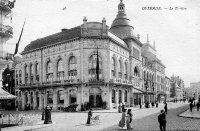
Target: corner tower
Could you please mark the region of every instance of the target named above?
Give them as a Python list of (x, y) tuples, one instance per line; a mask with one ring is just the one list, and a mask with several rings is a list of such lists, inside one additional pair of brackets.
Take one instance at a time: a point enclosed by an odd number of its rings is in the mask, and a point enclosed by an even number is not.
[(127, 37), (133, 37), (134, 35), (134, 27), (130, 24), (130, 20), (127, 17), (125, 13), (125, 3), (124, 5), (123, 0), (120, 0), (120, 3), (118, 5), (118, 13), (116, 17), (111, 26), (110, 31), (112, 32), (122, 39), (126, 38)]

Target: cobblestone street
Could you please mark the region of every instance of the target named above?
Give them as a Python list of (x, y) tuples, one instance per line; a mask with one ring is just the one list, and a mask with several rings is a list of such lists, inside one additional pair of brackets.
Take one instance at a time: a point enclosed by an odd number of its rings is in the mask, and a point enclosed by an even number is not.
[[(98, 123), (93, 123), (93, 124), (89, 126), (85, 124), (87, 119), (87, 112), (77, 112), (73, 113), (57, 112), (52, 112), (52, 118), (53, 124), (43, 124), (43, 121), (40, 121), (41, 117), (37, 120), (41, 123), (38, 125), (27, 127), (21, 126), (23, 127), (15, 127), (4, 129), (2, 130), (9, 131), (21, 131), (25, 130), (46, 131), (69, 131), (74, 130), (74, 131), (78, 130), (82, 131), (83, 130), (88, 131), (103, 130), (107, 131), (108, 130), (121, 130), (117, 125), (121, 117), (121, 113), (117, 113), (117, 109), (112, 109), (114, 110), (101, 110), (93, 111), (93, 116), (99, 115), (100, 117), (100, 122)], [(175, 103), (169, 102), (168, 105), (169, 110), (167, 116), (167, 130), (195, 130), (200, 129), (200, 119), (195, 119), (179, 117), (177, 115), (181, 113), (186, 111), (189, 107), (188, 103), (185, 103), (181, 102)], [(158, 113), (162, 108), (163, 110), (164, 104), (160, 103), (158, 108), (145, 108), (139, 109), (138, 107), (130, 108), (132, 109), (133, 117), (133, 121), (132, 126), (134, 130), (159, 130), (159, 127), (157, 119)]]
[[(187, 104), (186, 106), (180, 107), (175, 109), (171, 109), (169, 110), (167, 116), (166, 114), (167, 124), (167, 130), (200, 130), (200, 119), (195, 119), (180, 117), (177, 115), (183, 112), (189, 108)], [(132, 123), (132, 126), (133, 130), (159, 130), (159, 126), (157, 118), (158, 117), (158, 113), (157, 113), (155, 114), (154, 114), (144, 117), (140, 119), (134, 119)], [(104, 129), (105, 130), (121, 130), (117, 125), (112, 127)]]

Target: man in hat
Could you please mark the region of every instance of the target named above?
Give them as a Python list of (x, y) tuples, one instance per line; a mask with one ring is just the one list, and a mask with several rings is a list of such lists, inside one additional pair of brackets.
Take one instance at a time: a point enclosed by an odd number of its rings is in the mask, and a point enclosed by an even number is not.
[(161, 109), (161, 112), (158, 116), (158, 121), (160, 126), (158, 127), (160, 127), (160, 131), (165, 131), (166, 129), (166, 114), (163, 109), (162, 111)]

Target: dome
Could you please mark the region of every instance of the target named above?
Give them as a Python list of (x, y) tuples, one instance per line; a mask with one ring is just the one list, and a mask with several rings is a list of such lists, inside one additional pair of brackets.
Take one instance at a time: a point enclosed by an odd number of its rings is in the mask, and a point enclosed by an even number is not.
[(122, 0), (121, 1), (118, 6), (118, 13), (115, 19), (112, 24), (110, 29), (111, 31), (112, 32), (121, 38), (130, 37), (134, 36), (134, 28), (135, 27), (131, 26), (130, 21), (127, 17), (125, 13), (125, 6), (122, 2)]

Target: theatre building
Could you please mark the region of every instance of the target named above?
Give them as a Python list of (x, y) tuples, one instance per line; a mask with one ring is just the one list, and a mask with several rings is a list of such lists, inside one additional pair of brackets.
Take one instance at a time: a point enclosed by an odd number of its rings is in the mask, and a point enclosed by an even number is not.
[(123, 103), (128, 107), (134, 105), (134, 91), (142, 91), (142, 65), (141, 50), (142, 44), (136, 36), (135, 38), (133, 26), (128, 23), (130, 22), (125, 13), (125, 6), (121, 0), (118, 6), (118, 13), (110, 28), (106, 24), (105, 18), (103, 18), (102, 22), (89, 22), (85, 16), (81, 25), (70, 29), (64, 29), (60, 32), (46, 37), (35, 40), (26, 46), (21, 54), (23, 58), (22, 62), (16, 65), (15, 73), (16, 93), (19, 98), (17, 102), (20, 108), (24, 110), (27, 105), (32, 109), (41, 109), (45, 106), (48, 105), (52, 106), (54, 110), (61, 109), (74, 103), (78, 104), (78, 110), (81, 110), (81, 104), (89, 103), (94, 108), (102, 108), (103, 104), (108, 109), (116, 108), (119, 103)]

